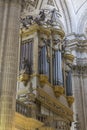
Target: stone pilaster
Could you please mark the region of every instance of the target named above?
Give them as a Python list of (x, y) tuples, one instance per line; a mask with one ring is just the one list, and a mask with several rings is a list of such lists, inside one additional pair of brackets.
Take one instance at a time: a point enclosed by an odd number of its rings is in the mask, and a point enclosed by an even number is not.
[(15, 108), (16, 90), (16, 86), (17, 72), (17, 68), (18, 62), (17, 64), (18, 58), (18, 50), (19, 44), (18, 46), (19, 30), (19, 25), (20, 11), (21, 7), (19, 3), (20, 0), (19, 1), (15, 0), (5, 0), (7, 1), (0, 0), (0, 30), (1, 28), (0, 35), (0, 130), (14, 130), (14, 120)]
[(34, 39), (33, 52), (33, 73), (37, 74), (38, 72), (38, 33), (36, 31), (34, 34)]
[[(83, 94), (82, 87), (83, 87), (82, 84), (82, 76), (80, 75), (81, 76), (77, 75), (73, 75), (72, 82), (73, 96), (75, 97), (75, 101), (73, 105), (74, 117), (74, 121), (78, 121), (76, 120), (76, 115), (78, 115), (79, 122), (78, 122), (79, 126), (79, 130), (81, 130), (85, 129), (85, 122), (83, 122), (84, 118), (83, 114), (84, 116), (83, 103), (83, 96), (82, 92)], [(78, 126), (73, 126), (76, 127)]]

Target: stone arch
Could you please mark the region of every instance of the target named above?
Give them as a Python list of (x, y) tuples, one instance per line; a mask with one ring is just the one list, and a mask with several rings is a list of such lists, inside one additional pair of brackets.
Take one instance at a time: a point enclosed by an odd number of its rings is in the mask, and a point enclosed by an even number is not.
[(87, 10), (84, 12), (83, 13), (80, 18), (79, 22), (77, 26), (77, 30), (78, 34), (84, 34), (87, 38)]

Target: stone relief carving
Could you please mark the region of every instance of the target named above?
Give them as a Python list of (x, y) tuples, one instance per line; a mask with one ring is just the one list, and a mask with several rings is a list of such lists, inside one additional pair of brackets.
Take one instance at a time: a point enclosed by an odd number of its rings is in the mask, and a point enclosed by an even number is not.
[(23, 0), (22, 9), (22, 11), (26, 10), (30, 12), (34, 10), (37, 6), (39, 0)]
[(24, 28), (25, 26), (26, 28), (32, 24), (37, 23), (35, 24), (46, 26), (60, 26), (59, 23), (59, 19), (61, 16), (59, 12), (59, 11), (54, 8), (54, 9), (51, 10), (47, 9), (43, 9), (38, 12), (40, 13), (36, 15), (38, 16), (32, 16), (34, 15), (25, 16), (27, 17), (22, 19), (21, 17), (21, 22)]
[(53, 39), (54, 49), (57, 50), (62, 51), (62, 41), (58, 36)]

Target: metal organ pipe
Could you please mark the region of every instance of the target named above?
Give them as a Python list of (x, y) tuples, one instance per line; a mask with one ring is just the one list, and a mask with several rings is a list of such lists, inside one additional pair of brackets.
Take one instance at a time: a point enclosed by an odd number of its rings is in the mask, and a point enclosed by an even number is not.
[(72, 79), (71, 70), (70, 70), (67, 75), (66, 78), (66, 92), (67, 96), (72, 96)]
[[(22, 67), (23, 61), (25, 57), (26, 60), (28, 60), (28, 63), (29, 63), (29, 67), (32, 66), (33, 63), (32, 58), (33, 57), (33, 46), (32, 46), (32, 41), (24, 41), (24, 43), (21, 44), (21, 54), (20, 54), (20, 72), (24, 68)], [(32, 71), (32, 70), (29, 70)], [(31, 68), (30, 69), (31, 69)]]
[(63, 86), (63, 82), (62, 71), (62, 62), (61, 55), (61, 51), (57, 50), (55, 52), (55, 58), (53, 60), (53, 83), (54, 85), (58, 85)]
[(39, 55), (39, 72), (40, 74), (44, 74), (47, 75), (48, 73), (48, 66), (46, 52), (46, 46), (43, 46), (41, 49), (41, 51)]

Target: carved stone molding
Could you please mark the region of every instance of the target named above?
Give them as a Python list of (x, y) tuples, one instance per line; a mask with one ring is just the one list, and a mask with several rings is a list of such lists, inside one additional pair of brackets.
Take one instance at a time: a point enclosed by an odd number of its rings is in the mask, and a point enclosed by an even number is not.
[(34, 10), (37, 6), (39, 0), (23, 0), (22, 9), (22, 11), (26, 10), (29, 11), (29, 12)]
[(74, 34), (69, 34), (71, 35), (67, 36), (67, 42), (66, 43), (67, 47), (69, 47), (71, 49), (78, 49), (78, 51), (84, 50), (83, 51), (87, 49), (87, 41), (85, 36), (84, 35)]

